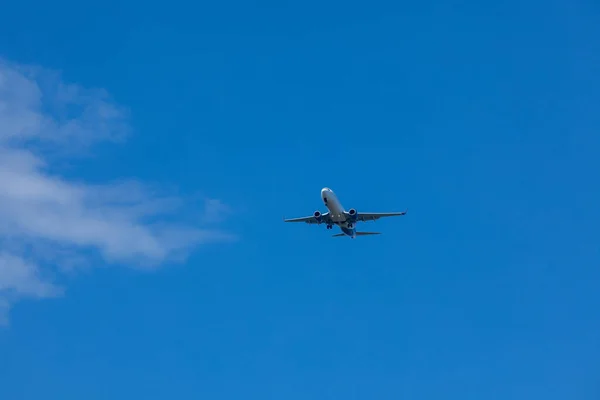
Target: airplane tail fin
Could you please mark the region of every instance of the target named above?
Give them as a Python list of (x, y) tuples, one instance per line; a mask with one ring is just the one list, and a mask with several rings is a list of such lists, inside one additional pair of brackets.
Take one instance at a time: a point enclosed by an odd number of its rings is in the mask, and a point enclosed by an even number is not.
[[(356, 236), (375, 235), (382, 234), (379, 232), (356, 232)], [(347, 236), (347, 235), (343, 233), (338, 233), (340, 234), (335, 234), (331, 236), (333, 237), (340, 237)]]

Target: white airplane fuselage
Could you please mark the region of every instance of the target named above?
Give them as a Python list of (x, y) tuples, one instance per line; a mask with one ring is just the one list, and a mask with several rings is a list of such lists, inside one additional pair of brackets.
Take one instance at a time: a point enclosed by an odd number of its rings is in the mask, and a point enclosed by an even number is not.
[(321, 190), (321, 196), (322, 200), (329, 211), (332, 221), (339, 226), (343, 233), (353, 238), (356, 238), (356, 227), (352, 222), (348, 220), (346, 212), (344, 208), (333, 191), (326, 187)]

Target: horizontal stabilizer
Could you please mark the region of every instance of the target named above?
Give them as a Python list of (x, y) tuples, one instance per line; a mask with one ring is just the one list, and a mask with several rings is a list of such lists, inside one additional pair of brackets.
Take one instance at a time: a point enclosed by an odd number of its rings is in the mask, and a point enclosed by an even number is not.
[[(382, 234), (379, 232), (356, 232), (356, 236), (375, 235)], [(347, 235), (343, 233), (338, 233), (340, 234), (335, 234), (331, 236), (333, 237), (340, 237), (347, 236)]]

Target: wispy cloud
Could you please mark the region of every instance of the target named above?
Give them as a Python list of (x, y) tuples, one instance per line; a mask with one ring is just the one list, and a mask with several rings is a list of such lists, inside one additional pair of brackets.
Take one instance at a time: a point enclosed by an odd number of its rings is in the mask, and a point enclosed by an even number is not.
[[(230, 238), (227, 234), (211, 229), (202, 229), (176, 222), (177, 212), (186, 199), (158, 194), (155, 189), (134, 180), (122, 180), (101, 185), (69, 180), (50, 172), (49, 158), (45, 156), (49, 148), (64, 155), (103, 140), (123, 140), (129, 133), (126, 110), (113, 102), (105, 91), (88, 89), (62, 82), (57, 74), (38, 68), (24, 67), (0, 61), (0, 322), (6, 322), (11, 305), (23, 298), (47, 298), (62, 295), (63, 289), (53, 281), (53, 276), (86, 262), (88, 255), (96, 251), (105, 261), (143, 267), (155, 267), (166, 261), (181, 260), (196, 245)], [(209, 199), (205, 205), (205, 221), (214, 221), (228, 209), (217, 200)]]
[(205, 222), (218, 222), (225, 218), (231, 211), (229, 207), (220, 200), (216, 199), (208, 199), (205, 201), (204, 218)]

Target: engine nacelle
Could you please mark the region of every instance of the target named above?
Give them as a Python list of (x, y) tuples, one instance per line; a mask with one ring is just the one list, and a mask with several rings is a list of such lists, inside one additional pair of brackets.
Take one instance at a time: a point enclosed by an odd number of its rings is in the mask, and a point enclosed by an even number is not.
[(356, 209), (353, 208), (348, 211), (348, 215), (349, 214), (351, 220), (354, 221), (356, 221), (358, 214), (356, 210)]
[(316, 220), (320, 222), (321, 220), (322, 215), (321, 212), (317, 210), (317, 211), (314, 212), (313, 216), (314, 216)]

